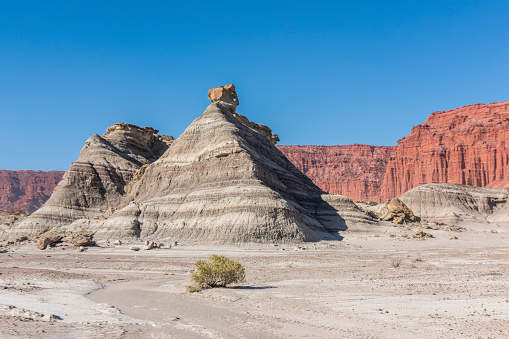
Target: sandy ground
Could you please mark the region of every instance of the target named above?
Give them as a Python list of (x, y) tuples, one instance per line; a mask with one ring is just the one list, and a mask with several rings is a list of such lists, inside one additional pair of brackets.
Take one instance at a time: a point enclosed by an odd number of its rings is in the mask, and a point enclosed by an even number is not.
[[(55, 247), (39, 252), (31, 242), (9, 246), (8, 252), (0, 254), (0, 338), (505, 338), (509, 337), (509, 229), (468, 228), (464, 231), (424, 230), (435, 236), (426, 240), (411, 238), (415, 231), (399, 227), (382, 227), (375, 232), (351, 233), (345, 232), (343, 241), (298, 245), (307, 249), (296, 249), (293, 245), (195, 246), (183, 244), (168, 248), (134, 252), (129, 250), (131, 245), (93, 247), (82, 253), (71, 247)], [(229, 288), (212, 289), (190, 294), (183, 287), (190, 282), (189, 274), (196, 260), (206, 258), (212, 253), (223, 254), (240, 262), (246, 267), (246, 282)]]

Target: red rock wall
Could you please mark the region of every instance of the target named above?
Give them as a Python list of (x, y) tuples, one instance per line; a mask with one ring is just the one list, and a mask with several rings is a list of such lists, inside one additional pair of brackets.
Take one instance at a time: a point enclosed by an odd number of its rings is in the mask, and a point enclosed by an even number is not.
[(395, 146), (374, 146), (355, 144), (342, 146), (277, 146), (295, 166), (310, 178), (320, 188), (327, 192), (344, 195), (355, 201), (361, 200), (366, 201), (380, 201), (380, 191), (388, 159), (395, 150)]
[(398, 146), (396, 151), (389, 159), (381, 191), (382, 200), (388, 199), (399, 196), (410, 189), (426, 183), (453, 183), (484, 187), (500, 188), (509, 187), (509, 101), (485, 105), (481, 104), (471, 105), (452, 110), (432, 113), (425, 122), (413, 128), (411, 134), (398, 141)]
[(414, 127), (409, 135), (398, 141), (398, 146), (390, 147), (359, 145), (337, 146), (277, 146), (304, 174), (309, 177), (321, 188), (327, 192), (341, 194), (349, 197), (355, 201), (360, 200), (384, 201), (399, 196), (410, 189), (428, 183), (453, 183), (492, 188), (509, 188), (509, 101), (485, 105), (479, 104), (462, 107), (454, 110), (432, 113), (424, 123)]
[(0, 210), (7, 211), (20, 209), (25, 211), (31, 213), (38, 209), (49, 197), (54, 189), (61, 179), (65, 172), (59, 171), (29, 171), (25, 170), (19, 171), (0, 170)]

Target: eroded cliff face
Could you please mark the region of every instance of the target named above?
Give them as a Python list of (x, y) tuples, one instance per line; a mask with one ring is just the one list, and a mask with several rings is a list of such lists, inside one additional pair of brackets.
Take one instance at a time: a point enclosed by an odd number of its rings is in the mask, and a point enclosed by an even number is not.
[(65, 172), (61, 171), (40, 171), (18, 170), (14, 171), (6, 170), (0, 170), (0, 211), (22, 210), (29, 213), (33, 213), (49, 198), (54, 189), (62, 178)]
[(395, 146), (375, 146), (356, 144), (341, 146), (277, 146), (295, 166), (307, 176), (324, 191), (336, 194), (344, 195), (355, 201), (380, 201), (381, 185), (383, 181), (387, 163), (391, 155), (395, 150)]
[(508, 205), (509, 190), (503, 189), (494, 189), (455, 184), (427, 184), (412, 189), (403, 194), (400, 199), (407, 204), (410, 209), (417, 215), (425, 220), (445, 223), (451, 225), (478, 225), (483, 224), (500, 226), (509, 224), (509, 214)]
[(509, 101), (485, 105), (481, 104), (467, 106), (448, 111), (436, 112), (430, 115), (424, 123), (414, 127), (411, 134), (398, 141), (397, 149), (388, 162), (381, 191), (382, 200), (398, 196), (415, 187), (429, 183), (446, 183), (461, 184), (482, 187), (505, 188), (509, 187)]
[(221, 243), (266, 242), (296, 242), (340, 239), (339, 232), (348, 229), (367, 227), (377, 222), (365, 214), (347, 197), (328, 197), (293, 165), (274, 145), (275, 139), (270, 129), (264, 129), (235, 112), (238, 102), (234, 86), (223, 86), (209, 90), (209, 98), (213, 103), (192, 123), (159, 160), (140, 170), (129, 186), (128, 192), (115, 213), (103, 221), (88, 222), (82, 225), (94, 231), (96, 238), (127, 238), (136, 237), (152, 239), (172, 238), (178, 240)]
[(429, 183), (451, 183), (501, 189), (509, 187), (509, 101), (485, 105), (481, 104), (467, 106), (448, 111), (436, 112), (430, 115), (426, 122), (413, 128), (411, 134), (398, 141), (398, 146), (389, 147), (361, 145), (333, 146), (277, 146), (304, 174), (325, 191), (345, 195), (354, 200), (373, 201), (382, 202), (399, 196), (414, 187)]
[(105, 218), (115, 210), (125, 193), (125, 187), (133, 178), (139, 169), (144, 165), (154, 162), (166, 151), (173, 140), (172, 137), (158, 135), (155, 129), (148, 127), (143, 128), (125, 123), (117, 123), (107, 129), (107, 133), (101, 136), (95, 134), (87, 140), (77, 160), (71, 164), (71, 169), (67, 171), (47, 202), (39, 209), (14, 228), (8, 236), (13, 237), (20, 235), (30, 236), (37, 235), (53, 227), (69, 224), (78, 219), (87, 218)]

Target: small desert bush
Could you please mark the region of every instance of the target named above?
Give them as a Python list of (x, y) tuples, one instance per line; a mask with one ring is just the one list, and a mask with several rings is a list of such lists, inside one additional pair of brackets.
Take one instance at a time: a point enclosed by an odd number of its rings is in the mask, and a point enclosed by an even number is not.
[(392, 267), (396, 268), (400, 267), (402, 260), (402, 258), (401, 257), (391, 258), (391, 263)]
[(222, 255), (218, 255), (212, 254), (208, 260), (198, 260), (195, 264), (195, 268), (191, 276), (194, 283), (193, 285), (187, 285), (185, 289), (189, 292), (195, 292), (205, 288), (224, 287), (230, 284), (241, 282), (245, 279), (245, 269), (241, 264)]

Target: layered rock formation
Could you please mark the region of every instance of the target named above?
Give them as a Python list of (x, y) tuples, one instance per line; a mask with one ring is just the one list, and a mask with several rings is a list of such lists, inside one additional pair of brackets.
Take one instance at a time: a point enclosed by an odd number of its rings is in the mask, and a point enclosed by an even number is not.
[(213, 102), (168, 149), (168, 139), (154, 134), (157, 130), (126, 124), (115, 124), (102, 136), (95, 135), (88, 140), (78, 159), (71, 167), (46, 204), (10, 232), (11, 239), (22, 235), (34, 236), (63, 225), (71, 230), (84, 229), (95, 231), (95, 238), (167, 238), (205, 242), (228, 243), (257, 242), (294, 242), (341, 239), (339, 232), (347, 229), (358, 230), (374, 225), (378, 222), (365, 214), (347, 197), (326, 195), (293, 165), (274, 145), (277, 138), (268, 127), (254, 123), (235, 112), (238, 101), (234, 85), (210, 89), (209, 98)]
[(228, 87), (227, 101), (217, 100), (225, 95), (225, 87), (209, 91), (209, 99), (214, 102), (193, 122), (160, 159), (144, 169), (141, 178), (135, 182), (121, 204), (121, 208), (106, 220), (88, 223), (87, 227), (96, 231), (96, 237), (117, 238), (135, 237), (150, 238), (170, 238), (222, 243), (335, 240), (339, 238), (338, 232), (362, 224), (370, 225), (376, 222), (356, 207), (350, 199), (342, 197), (343, 208), (349, 209), (349, 216), (345, 218), (322, 197), (323, 192), (296, 168), (273, 144), (273, 139), (246, 119), (239, 119), (234, 110), (239, 100), (232, 100), (234, 88)]
[(115, 210), (125, 193), (124, 188), (130, 182), (141, 167), (158, 159), (167, 149), (173, 138), (154, 134), (159, 131), (149, 127), (141, 128), (134, 125), (123, 123), (118, 123), (108, 128), (107, 133), (101, 136), (95, 134), (86, 141), (77, 161), (73, 162), (69, 171), (67, 171), (49, 199), (42, 207), (27, 218), (13, 230), (12, 238), (19, 234), (29, 236), (37, 235), (53, 227), (71, 223), (75, 220), (83, 218), (105, 218)]
[(33, 213), (36, 210), (47, 200), (58, 183), (64, 174), (62, 171), (32, 171), (24, 170), (18, 171), (0, 170), (0, 211), (22, 210), (29, 213)]
[(398, 141), (398, 146), (388, 147), (361, 145), (335, 146), (277, 146), (304, 173), (325, 191), (345, 195), (355, 200), (382, 202), (399, 196), (410, 189), (428, 183), (453, 183), (494, 188), (509, 188), (509, 101), (485, 105), (481, 104), (467, 106), (448, 111), (432, 113), (425, 122), (413, 128), (411, 134)]
[(395, 148), (391, 146), (374, 146), (356, 144), (341, 146), (277, 146), (295, 166), (311, 179), (314, 183), (327, 192), (344, 195), (356, 201), (381, 201), (380, 193), (387, 163)]
[(402, 195), (400, 198), (416, 215), (426, 220), (444, 223), (452, 225), (481, 224), (486, 224), (490, 223), (499, 224), (509, 224), (509, 207), (508, 202), (509, 190), (484, 188), (455, 184), (427, 184), (412, 189)]
[(436, 112), (430, 115), (425, 123), (414, 127), (410, 135), (398, 141), (397, 151), (389, 158), (381, 191), (382, 200), (398, 196), (412, 188), (429, 183), (451, 183), (485, 187), (503, 188), (509, 186), (509, 101), (485, 105), (481, 104), (467, 106), (448, 111)]

